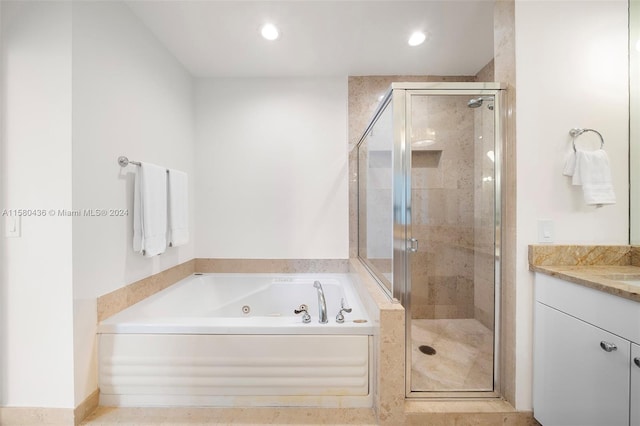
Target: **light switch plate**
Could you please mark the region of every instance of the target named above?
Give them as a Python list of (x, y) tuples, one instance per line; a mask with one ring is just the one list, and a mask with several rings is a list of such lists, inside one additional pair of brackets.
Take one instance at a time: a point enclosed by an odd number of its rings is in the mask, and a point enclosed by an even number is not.
[(538, 220), (538, 243), (554, 243), (554, 222), (550, 220)]
[(21, 216), (7, 216), (5, 222), (5, 237), (10, 238), (17, 238), (21, 236)]

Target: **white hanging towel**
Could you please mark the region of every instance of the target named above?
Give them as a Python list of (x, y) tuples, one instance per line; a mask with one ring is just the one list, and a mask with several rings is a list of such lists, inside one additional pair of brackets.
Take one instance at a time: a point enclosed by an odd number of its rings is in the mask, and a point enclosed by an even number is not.
[(136, 174), (134, 192), (133, 231), (133, 248), (135, 252), (141, 253), (146, 257), (151, 257), (165, 252), (167, 245), (167, 177), (166, 168), (147, 163), (141, 163)]
[(189, 240), (188, 217), (188, 176), (185, 172), (169, 169), (169, 192), (168, 196), (169, 200), (169, 226), (168, 239), (170, 247), (174, 247), (186, 244)]
[(573, 185), (582, 185), (584, 199), (587, 205), (596, 205), (615, 204), (616, 200), (612, 182), (611, 173), (608, 156), (603, 149), (592, 151), (576, 151), (575, 168), (572, 181)]
[(565, 160), (565, 165), (563, 171), (563, 175), (568, 176), (574, 176), (575, 169), (576, 165), (576, 152), (572, 150), (567, 156)]

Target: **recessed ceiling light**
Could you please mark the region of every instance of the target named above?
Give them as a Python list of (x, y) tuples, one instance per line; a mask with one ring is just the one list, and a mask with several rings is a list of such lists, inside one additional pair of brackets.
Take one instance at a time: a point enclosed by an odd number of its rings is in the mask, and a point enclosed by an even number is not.
[(420, 31), (415, 31), (417, 32), (412, 33), (407, 43), (411, 46), (417, 46), (421, 44), (426, 40), (426, 36), (424, 32)]
[(276, 40), (279, 36), (279, 32), (275, 25), (268, 23), (270, 24), (265, 24), (261, 29), (261, 33), (262, 37), (268, 40)]

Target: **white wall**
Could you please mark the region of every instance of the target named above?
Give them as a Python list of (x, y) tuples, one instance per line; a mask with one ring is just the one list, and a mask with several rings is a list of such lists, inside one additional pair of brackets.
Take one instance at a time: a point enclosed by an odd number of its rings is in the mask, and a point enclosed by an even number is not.
[[(70, 2), (19, 2), (3, 1), (2, 6), (2, 136), (2, 209), (71, 209), (71, 162), (72, 140), (71, 115), (71, 8)], [(23, 217), (21, 238), (2, 238), (2, 301), (0, 322), (2, 339), (2, 406), (74, 407), (73, 390), (73, 363), (72, 226), (71, 219), (48, 215), (44, 217)]]
[[(188, 172), (191, 185), (190, 197), (192, 218), (194, 209), (194, 122), (192, 78), (124, 4), (116, 2), (75, 2), (73, 8), (73, 207), (77, 210), (88, 209), (127, 209), (132, 213), (134, 165), (121, 169), (116, 160), (119, 155), (128, 156), (130, 160), (149, 162)], [(193, 217), (191, 221), (191, 241), (187, 245), (168, 249), (163, 255), (148, 259), (132, 251), (132, 217), (130, 213), (127, 217), (76, 217), (73, 223), (73, 275), (76, 370), (75, 403), (79, 403), (97, 388), (95, 369), (96, 298), (133, 282), (194, 258)]]
[[(0, 95), (0, 177), (4, 178), (2, 171), (4, 168), (3, 158), (4, 146), (4, 113), (6, 104), (3, 96)], [(0, 4), (0, 89), (4, 92), (4, 56), (2, 43), (3, 33), (3, 8)], [(0, 405), (2, 404), (4, 387), (2, 380), (5, 362), (4, 361), (5, 354), (4, 347), (4, 339), (0, 338)], [(0, 243), (0, 271), (5, 270), (4, 264), (5, 260), (5, 245)], [(0, 208), (3, 208), (5, 202), (3, 185), (0, 184)], [(0, 307), (4, 307), (6, 298), (5, 292), (0, 290)], [(3, 284), (5, 281), (3, 276), (0, 272), (0, 289), (4, 288)], [(0, 330), (4, 330), (3, 323), (4, 325), (3, 317), (0, 313)], [(0, 232), (4, 233), (4, 223), (0, 220)]]
[[(597, 1), (517, 1), (515, 8), (517, 99), (517, 321), (516, 327), (517, 387), (516, 404), (519, 409), (531, 409), (532, 299), (533, 274), (528, 271), (527, 245), (537, 243), (537, 221), (543, 219), (555, 221), (555, 243), (586, 244), (628, 244), (628, 103), (627, 2), (619, 0)], [(611, 161), (617, 204), (598, 208), (584, 205), (580, 188), (571, 187), (569, 179), (562, 175), (565, 154), (571, 147), (568, 132), (573, 127), (593, 128), (601, 132), (605, 140), (605, 148)], [(578, 142), (588, 146), (592, 133), (581, 137)]]
[(337, 78), (209, 79), (199, 80), (196, 87), (197, 144), (196, 175), (196, 226), (198, 234), (196, 257), (229, 258), (348, 258), (347, 78)]

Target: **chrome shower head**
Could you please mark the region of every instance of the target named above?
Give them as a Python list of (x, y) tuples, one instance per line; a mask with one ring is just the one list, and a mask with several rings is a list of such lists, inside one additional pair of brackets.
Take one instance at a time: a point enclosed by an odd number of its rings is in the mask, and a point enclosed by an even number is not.
[[(481, 106), (485, 100), (489, 102), (493, 102), (493, 97), (487, 96), (481, 96), (479, 97), (470, 99), (467, 104), (468, 107), (473, 108), (477, 108)], [(488, 106), (489, 110), (493, 110), (493, 103), (489, 103)]]

